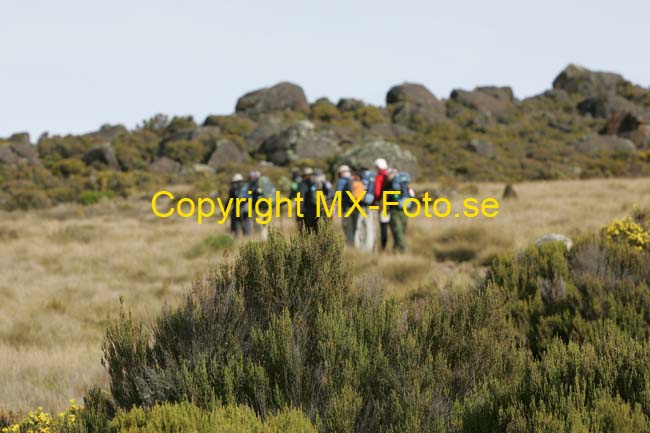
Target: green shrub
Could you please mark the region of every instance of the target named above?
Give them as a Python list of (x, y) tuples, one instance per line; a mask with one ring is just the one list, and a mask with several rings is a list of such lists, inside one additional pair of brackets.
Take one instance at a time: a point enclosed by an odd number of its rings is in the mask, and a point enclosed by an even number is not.
[(218, 126), (224, 135), (232, 135), (241, 137), (245, 137), (254, 129), (254, 124), (252, 121), (245, 117), (235, 115), (227, 116), (210, 115), (206, 119), (203, 126)]
[(79, 195), (78, 200), (79, 203), (85, 206), (91, 205), (97, 203), (103, 199), (111, 199), (116, 195), (111, 191), (84, 191)]
[(387, 121), (386, 117), (381, 109), (377, 107), (371, 106), (363, 106), (354, 111), (354, 115), (355, 119), (362, 123), (366, 127), (370, 127), (376, 124), (383, 123)]
[(310, 118), (316, 120), (324, 122), (330, 122), (334, 120), (342, 118), (342, 113), (338, 109), (338, 108), (330, 103), (319, 102), (315, 104), (311, 107)]
[(174, 116), (169, 122), (165, 128), (165, 132), (168, 134), (172, 134), (181, 130), (186, 129), (192, 129), (198, 127), (194, 120), (192, 116)]
[(17, 210), (42, 209), (50, 206), (51, 202), (44, 190), (28, 188), (22, 189), (23, 188), (9, 191), (10, 196), (5, 206), (7, 210)]
[(79, 175), (83, 173), (86, 169), (86, 165), (78, 158), (67, 158), (58, 161), (52, 165), (52, 172), (61, 176), (67, 177), (73, 175)]
[(327, 432), (439, 431), (450, 416), (452, 401), (467, 394), (486, 374), (506, 371), (515, 335), (509, 332), (498, 294), (486, 289), (406, 307), (392, 300), (383, 300), (368, 292), (356, 293), (342, 254), (342, 239), (326, 224), (319, 236), (296, 236), (288, 240), (273, 232), (268, 241), (244, 244), (234, 262), (212, 272), (206, 280), (199, 280), (180, 308), (167, 308), (148, 331), (123, 314), (108, 330), (104, 348), (104, 361), (110, 374), (112, 395), (121, 407), (169, 402), (192, 401), (205, 408), (213, 402), (250, 405), (263, 418), (287, 406), (300, 408)]
[(73, 158), (80, 158), (91, 148), (100, 142), (101, 138), (84, 135), (76, 136), (72, 135), (68, 135), (63, 137), (59, 136), (41, 138), (38, 143), (38, 148), (39, 156), (48, 167), (62, 159)]
[(306, 417), (296, 410), (284, 410), (275, 415), (270, 415), (264, 423), (251, 409), (244, 406), (217, 406), (210, 410), (204, 410), (190, 403), (183, 403), (175, 405), (170, 404), (156, 405), (149, 409), (135, 408), (127, 412), (120, 412), (116, 418), (111, 421), (109, 433), (168, 433), (185, 432), (208, 433), (216, 432), (231, 433), (317, 433), (315, 429)]
[(111, 143), (113, 147), (120, 165), (123, 169), (128, 171), (135, 170), (145, 170), (153, 160), (158, 149), (158, 145), (160, 140), (158, 135), (151, 131), (147, 130), (140, 130), (121, 136)]
[(557, 340), (542, 354), (541, 359), (527, 358), (525, 366), (518, 375), (511, 379), (493, 378), (455, 407), (455, 430), (463, 432), (542, 431), (565, 432), (622, 432), (649, 431), (648, 412), (648, 365), (642, 360), (648, 355), (648, 346), (636, 342), (615, 327), (605, 323), (599, 336), (593, 343), (578, 344), (574, 343), (565, 344)]
[(206, 151), (205, 145), (201, 141), (195, 140), (175, 140), (177, 141), (166, 142), (164, 148), (164, 155), (183, 164), (200, 163), (204, 158)]

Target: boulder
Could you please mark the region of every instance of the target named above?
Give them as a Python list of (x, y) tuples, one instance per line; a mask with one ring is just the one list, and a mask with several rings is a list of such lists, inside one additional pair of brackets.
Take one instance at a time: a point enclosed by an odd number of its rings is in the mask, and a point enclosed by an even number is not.
[(587, 154), (609, 153), (613, 152), (620, 153), (632, 153), (636, 152), (636, 147), (633, 142), (627, 139), (610, 135), (605, 135), (593, 134), (586, 137), (574, 144), (576, 151)]
[(373, 169), (374, 161), (378, 158), (384, 158), (388, 162), (389, 166), (409, 173), (413, 177), (417, 176), (418, 170), (416, 157), (410, 152), (401, 148), (398, 144), (380, 139), (374, 139), (352, 147), (340, 156), (337, 161), (336, 166), (347, 164), (355, 169), (366, 168)]
[(480, 86), (475, 89), (479, 92), (484, 93), (497, 99), (507, 101), (514, 102), (515, 100), (513, 91), (511, 87), (507, 86)]
[(109, 143), (103, 143), (93, 147), (83, 155), (82, 159), (86, 165), (92, 165), (97, 162), (104, 164), (109, 168), (113, 170), (119, 170), (120, 166), (113, 148)]
[(553, 88), (565, 91), (570, 94), (578, 94), (589, 97), (599, 96), (610, 93), (616, 93), (618, 88), (627, 81), (621, 75), (608, 72), (593, 71), (581, 66), (570, 64), (557, 76), (553, 82)]
[(638, 149), (646, 149), (650, 148), (650, 122), (646, 118), (627, 112), (619, 112), (611, 114), (607, 124), (600, 133), (604, 134), (615, 135), (628, 139), (634, 143)]
[(586, 98), (579, 103), (578, 102), (577, 109), (581, 115), (590, 115), (595, 118), (607, 118), (611, 116), (615, 113), (629, 112), (630, 113), (636, 113), (640, 110), (635, 104), (620, 96), (610, 93)]
[(549, 233), (539, 237), (535, 241), (536, 246), (540, 246), (543, 244), (551, 242), (558, 242), (563, 243), (567, 250), (571, 250), (573, 246), (572, 240), (568, 237), (564, 235), (555, 233)]
[(15, 133), (10, 136), (8, 140), (10, 143), (15, 144), (24, 144), (28, 145), (31, 144), (30, 137), (29, 133), (25, 132), (18, 132), (20, 133)]
[(287, 128), (287, 125), (275, 116), (264, 116), (259, 118), (256, 126), (247, 136), (245, 140), (246, 144), (246, 148), (249, 153), (253, 154), (259, 151), (263, 143), (269, 138)]
[(21, 162), (20, 156), (15, 153), (9, 145), (0, 145), (0, 164), (17, 164)]
[(337, 155), (340, 151), (338, 136), (332, 130), (325, 130), (317, 131), (313, 123), (307, 120), (303, 120), (293, 124), (289, 127), (265, 140), (261, 147), (260, 151), (265, 154), (268, 160), (277, 165), (287, 165), (294, 161), (304, 159), (327, 159)]
[(161, 157), (152, 162), (149, 166), (149, 171), (159, 174), (166, 175), (170, 175), (178, 173), (180, 171), (181, 165), (180, 163), (170, 158), (166, 157)]
[(128, 133), (128, 129), (123, 125), (119, 124), (113, 125), (107, 124), (103, 124), (99, 130), (86, 134), (86, 136), (98, 137), (104, 140), (109, 141), (114, 139), (121, 134)]
[(351, 111), (355, 111), (365, 106), (365, 104), (362, 100), (351, 98), (340, 98), (337, 104), (337, 108), (341, 111), (346, 112)]
[(625, 136), (634, 143), (638, 147), (636, 148), (646, 150), (650, 149), (650, 124), (642, 124), (636, 129)]
[(437, 107), (444, 111), (444, 105), (424, 86), (420, 84), (406, 82), (402, 84), (394, 86), (389, 90), (386, 96), (386, 104), (389, 105), (404, 102), (408, 102), (423, 106), (433, 107)]
[(421, 129), (427, 126), (439, 124), (446, 121), (447, 117), (445, 104), (437, 99), (427, 88), (420, 84), (412, 83), (404, 83), (392, 87), (388, 92), (386, 96), (386, 104), (390, 108), (392, 121), (397, 124), (403, 125), (415, 130)]
[(502, 87), (488, 86), (486, 87), (478, 87), (472, 91), (467, 91), (459, 89), (453, 90), (450, 96), (451, 99), (470, 109), (475, 110), (483, 114), (503, 118), (511, 114), (515, 108), (513, 93), (510, 87)]
[(482, 156), (486, 158), (494, 158), (494, 147), (492, 143), (488, 141), (476, 139), (472, 139), (471, 141), (465, 144), (464, 148), (473, 152), (477, 153)]
[(228, 163), (242, 163), (246, 161), (247, 155), (236, 143), (228, 139), (220, 139), (215, 144), (215, 149), (212, 153), (208, 161), (207, 165), (216, 170), (222, 169), (224, 165)]
[(448, 119), (445, 112), (439, 110), (438, 108), (434, 109), (408, 102), (403, 102), (391, 105), (392, 110), (391, 115), (391, 119), (394, 124), (406, 127), (416, 131), (426, 129), (427, 127), (437, 125), (446, 122)]
[(612, 135), (620, 135), (629, 133), (634, 131), (643, 123), (640, 117), (630, 112), (619, 111), (611, 114), (606, 125), (602, 131), (602, 133)]
[(36, 164), (40, 163), (37, 147), (33, 145), (27, 141), (19, 141), (15, 142), (11, 142), (10, 145), (11, 150), (20, 157), (24, 159), (31, 164)]
[(288, 110), (305, 111), (309, 109), (309, 105), (304, 92), (300, 86), (287, 82), (282, 82), (271, 87), (261, 89), (247, 93), (238, 99), (236, 106), (236, 111), (248, 114), (254, 114), (267, 113), (280, 110)]

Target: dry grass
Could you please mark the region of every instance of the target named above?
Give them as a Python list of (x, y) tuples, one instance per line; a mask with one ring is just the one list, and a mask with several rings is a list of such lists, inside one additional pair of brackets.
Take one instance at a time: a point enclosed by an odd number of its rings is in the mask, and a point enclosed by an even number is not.
[[(55, 410), (62, 408), (69, 398), (80, 399), (88, 386), (95, 383), (106, 385), (107, 380), (99, 362), (101, 340), (108, 317), (118, 312), (120, 296), (137, 317), (150, 318), (167, 302), (175, 302), (194, 277), (223, 259), (232, 246), (222, 237), (227, 229), (212, 222), (200, 226), (189, 220), (174, 219), (160, 220), (151, 215), (147, 199), (140, 201), (102, 203), (90, 208), (64, 206), (44, 211), (0, 214), (0, 388), (0, 409), (25, 410), (40, 406)], [(515, 186), (520, 198), (501, 203), (500, 214), (495, 218), (428, 220), (424, 218), (408, 220), (409, 253), (399, 256), (346, 251), (356, 279), (381, 278), (388, 293), (400, 296), (419, 288), (456, 289), (465, 287), (481, 274), (480, 265), (502, 251), (522, 247), (544, 233), (555, 232), (573, 235), (580, 231), (597, 229), (613, 218), (627, 214), (634, 203), (650, 208), (650, 180), (611, 179), (585, 181), (524, 183)], [(479, 199), (490, 196), (500, 198), (503, 184), (481, 184), (475, 187)], [(285, 220), (277, 224), (284, 231), (294, 230), (293, 222)], [(467, 194), (457, 194), (452, 201), (456, 209)]]

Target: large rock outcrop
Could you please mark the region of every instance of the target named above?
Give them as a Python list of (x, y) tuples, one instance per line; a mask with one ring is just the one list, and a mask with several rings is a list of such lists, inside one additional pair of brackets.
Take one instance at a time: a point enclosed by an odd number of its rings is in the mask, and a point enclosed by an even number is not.
[(30, 136), (29, 133), (25, 132), (18, 132), (20, 133), (15, 133), (10, 136), (8, 140), (10, 142), (13, 144), (23, 144), (27, 145), (31, 144)]
[(114, 150), (109, 143), (103, 143), (93, 147), (84, 154), (82, 158), (85, 164), (90, 165), (97, 163), (105, 164), (109, 168), (113, 170), (119, 170), (120, 166)]
[(247, 155), (245, 151), (240, 148), (234, 141), (227, 139), (220, 139), (215, 144), (215, 148), (208, 161), (207, 165), (216, 170), (219, 170), (229, 163), (242, 163), (246, 161)]
[(365, 168), (373, 169), (374, 161), (378, 158), (384, 158), (390, 166), (409, 173), (413, 176), (417, 176), (418, 171), (417, 160), (415, 156), (410, 152), (401, 148), (398, 144), (380, 139), (376, 139), (354, 146), (342, 154), (337, 161), (337, 165), (346, 164), (356, 169)]
[(161, 157), (153, 161), (149, 166), (149, 170), (154, 173), (158, 174), (167, 175), (171, 175), (175, 174), (179, 172), (181, 168), (181, 164), (173, 159), (166, 157)]
[(340, 151), (339, 140), (337, 135), (331, 130), (316, 130), (315, 126), (311, 121), (303, 120), (293, 124), (289, 127), (265, 140), (261, 147), (260, 152), (267, 156), (268, 160), (277, 165), (287, 165), (294, 161), (308, 159), (327, 159), (337, 155)]
[(258, 152), (265, 141), (272, 136), (284, 130), (287, 126), (283, 121), (275, 116), (269, 115), (265, 116), (261, 116), (252, 131), (247, 135), (245, 139), (247, 151), (251, 154)]
[(515, 100), (511, 87), (506, 87), (486, 86), (484, 87), (478, 87), (472, 91), (456, 89), (451, 92), (450, 99), (470, 109), (475, 110), (486, 116), (493, 116), (499, 119), (503, 119), (510, 115), (515, 109)]
[(238, 99), (235, 111), (252, 115), (271, 112), (285, 109), (300, 111), (305, 111), (309, 109), (309, 105), (304, 92), (302, 88), (295, 84), (287, 82), (282, 82), (270, 87), (261, 89), (247, 93)]
[(464, 148), (470, 151), (477, 153), (482, 156), (490, 159), (494, 157), (494, 146), (491, 142), (484, 140), (477, 139), (473, 139), (464, 145)]
[(404, 83), (392, 87), (388, 92), (386, 96), (386, 103), (391, 113), (391, 118), (394, 123), (408, 127), (415, 130), (421, 129), (447, 121), (446, 109), (445, 105), (434, 96), (425, 86), (415, 83)]
[(608, 120), (608, 122), (601, 132), (610, 135), (616, 135), (628, 139), (634, 143), (638, 149), (646, 149), (650, 148), (650, 119), (628, 112), (618, 112), (612, 114)]
[(624, 98), (615, 94), (603, 94), (598, 96), (588, 97), (578, 103), (577, 108), (581, 115), (590, 115), (596, 118), (607, 118), (616, 113), (637, 113), (641, 110), (635, 104)]
[(22, 159), (11, 149), (10, 145), (6, 144), (0, 144), (0, 164), (5, 164), (9, 165), (18, 164)]
[(581, 66), (570, 64), (557, 76), (553, 82), (553, 88), (563, 90), (570, 94), (579, 94), (588, 97), (600, 96), (606, 94), (615, 94), (620, 86), (627, 81), (619, 74), (607, 72), (593, 71)]

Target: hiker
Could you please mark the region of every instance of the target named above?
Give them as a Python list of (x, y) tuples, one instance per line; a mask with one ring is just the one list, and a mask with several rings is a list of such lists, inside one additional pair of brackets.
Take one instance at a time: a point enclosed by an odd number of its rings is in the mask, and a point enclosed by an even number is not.
[(357, 219), (354, 240), (354, 244), (357, 249), (369, 252), (373, 250), (375, 242), (375, 222), (377, 218), (377, 211), (369, 208), (375, 201), (375, 173), (364, 167), (359, 168), (359, 176), (361, 183), (361, 191), (355, 183), (353, 189), (353, 195), (358, 199), (360, 195), (364, 195), (360, 203), (365, 213), (359, 213)]
[(350, 196), (351, 193), (355, 198), (353, 189), (356, 187), (357, 192), (360, 184), (362, 194), (363, 192), (363, 186), (358, 175), (353, 176), (350, 167), (346, 165), (341, 165), (338, 170), (338, 180), (336, 186), (336, 191), (341, 193), (340, 204), (343, 217), (341, 223), (347, 245), (353, 246), (354, 244), (357, 222), (360, 212), (356, 209), (347, 216), (349, 210), (352, 206), (353, 202)]
[(314, 172), (316, 182), (319, 186), (319, 189), (322, 191), (328, 202), (333, 198), (334, 193), (334, 189), (331, 182), (327, 179), (322, 169), (315, 169)]
[[(250, 233), (250, 220), (247, 215), (248, 210), (245, 202), (240, 208), (240, 216), (236, 216), (236, 212), (232, 212), (231, 217), (231, 234), (236, 238), (241, 230), (242, 236), (248, 236)], [(236, 172), (232, 179), (229, 191), (229, 199), (234, 203), (239, 198), (243, 198), (247, 197), (248, 185), (244, 183), (244, 179), (242, 175)]]
[(307, 167), (303, 169), (302, 178), (300, 185), (300, 196), (303, 200), (301, 206), (302, 217), (298, 217), (298, 227), (301, 232), (312, 233), (317, 233), (319, 217), (317, 217), (317, 191), (322, 190), (322, 186), (318, 181), (313, 169)]
[[(389, 226), (393, 237), (394, 249), (397, 252), (404, 252), (406, 247), (405, 237), (406, 223), (406, 218), (402, 205), (409, 193), (409, 187), (401, 185), (404, 176), (399, 176), (399, 171), (395, 169), (389, 169), (387, 162), (381, 158), (375, 161), (375, 165), (377, 169), (377, 175), (375, 179), (375, 202), (380, 204), (379, 218), (380, 222), (380, 241), (381, 251), (385, 251), (388, 239), (388, 232)], [(384, 191), (399, 191), (399, 193), (390, 197), (392, 201), (397, 201), (399, 205), (389, 206), (384, 213), (382, 202)]]
[[(256, 217), (255, 212), (258, 206), (257, 202), (262, 198), (273, 200), (275, 197), (275, 187), (271, 182), (268, 177), (262, 176), (260, 172), (256, 170), (254, 170), (249, 173), (249, 180), (248, 191), (252, 199), (252, 203), (254, 215), (253, 218)], [(263, 224), (255, 221), (256, 230), (264, 241), (268, 239), (269, 223)], [(269, 210), (268, 203), (262, 202), (259, 206), (260, 215), (263, 214)]]

